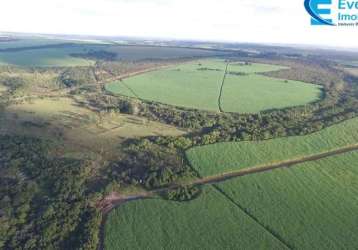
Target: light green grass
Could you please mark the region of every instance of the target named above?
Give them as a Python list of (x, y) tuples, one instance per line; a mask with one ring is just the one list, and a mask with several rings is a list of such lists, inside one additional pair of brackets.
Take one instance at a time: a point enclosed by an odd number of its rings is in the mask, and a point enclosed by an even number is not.
[(103, 114), (99, 118), (98, 113), (80, 106), (70, 98), (44, 98), (40, 99), (33, 99), (30, 101), (7, 106), (0, 117), (1, 133), (23, 136), (29, 136), (48, 140), (52, 140), (61, 142), (71, 154), (76, 154), (78, 149), (82, 152), (88, 153), (95, 152), (105, 152), (106, 157), (118, 157), (118, 145), (124, 140), (132, 138), (136, 138), (152, 136), (178, 136), (183, 135), (186, 131), (180, 130), (172, 126), (166, 125), (158, 122), (150, 121), (144, 118), (121, 114), (114, 112)]
[(286, 242), (292, 249), (357, 249), (358, 235), (358, 153), (354, 152), (317, 161), (298, 165), (289, 169), (281, 169), (266, 173), (247, 176), (218, 185), (227, 195), (247, 211), (261, 223), (267, 227)]
[(250, 74), (257, 73), (261, 73), (275, 71), (284, 69), (288, 69), (288, 67), (286, 67), (278, 65), (274, 65), (257, 63), (253, 63), (248, 65), (244, 65), (243, 62), (234, 62), (229, 64), (228, 71), (231, 72), (238, 72)]
[[(183, 107), (214, 111), (219, 111), (219, 103), (218, 101), (226, 63), (222, 60), (202, 60), (152, 72), (139, 75), (126, 79), (122, 82), (116, 82), (106, 85), (108, 91), (126, 96), (135, 97), (124, 85), (123, 82), (136, 93), (136, 96), (147, 101), (153, 101)], [(266, 110), (283, 108), (301, 105), (316, 101), (320, 98), (321, 90), (317, 85), (294, 81), (288, 81), (288, 83), (280, 79), (275, 79), (255, 74), (262, 72), (266, 72), (285, 69), (285, 67), (275, 65), (261, 64), (241, 65), (237, 63), (232, 63), (229, 67), (229, 72), (242, 72), (250, 75), (236, 75), (228, 74), (223, 89), (221, 100), (222, 109), (226, 112), (255, 113)], [(213, 70), (197, 70), (201, 68), (207, 68)]]
[(129, 86), (122, 80), (123, 81), (117, 81), (107, 84), (105, 87), (106, 90), (115, 93), (119, 93), (124, 96), (132, 97), (136, 97), (136, 94), (130, 88), (129, 90)]
[(0, 94), (7, 91), (7, 87), (4, 86), (0, 84)]
[(108, 218), (105, 229), (105, 249), (109, 250), (114, 249), (208, 249), (285, 249), (285, 247), (273, 236), (261, 227), (253, 220), (240, 210), (217, 191), (209, 187), (205, 189), (203, 194), (196, 200), (189, 202), (183, 202), (179, 203), (155, 199), (149, 200), (134, 201), (123, 205), (113, 211)]
[(301, 157), (331, 150), (348, 145), (358, 143), (358, 118), (355, 118), (310, 135), (275, 139), (271, 140), (255, 142), (235, 142), (221, 143), (193, 148), (188, 150), (186, 154), (193, 167), (199, 171), (201, 175), (206, 176), (213, 175), (224, 172), (233, 171), (243, 168), (250, 167), (267, 163)]
[(222, 109), (227, 112), (252, 113), (257, 113), (264, 110), (277, 109), (298, 106), (317, 101), (319, 100), (322, 92), (320, 86), (297, 81), (285, 81), (281, 79), (277, 79), (255, 74), (251, 74), (246, 76), (241, 76), (227, 75), (224, 86), (222, 96)]
[(45, 67), (64, 66), (68, 67), (75, 66), (89, 66), (94, 64), (94, 61), (80, 58), (71, 57), (70, 54), (73, 53), (85, 53), (85, 47), (72, 47), (70, 48), (62, 48), (40, 49), (29, 50), (14, 52), (0, 52), (0, 65), (13, 65), (25, 67)]
[[(178, 66), (151, 72), (126, 79), (122, 81), (133, 90), (141, 99), (174, 105), (183, 107), (219, 111), (217, 102), (221, 81), (224, 74), (225, 64), (219, 61), (210, 61), (204, 60), (199, 62), (184, 64)], [(134, 96), (119, 82), (106, 85), (107, 90), (124, 95)], [(220, 71), (199, 71), (196, 69), (206, 67), (214, 69), (220, 69)]]

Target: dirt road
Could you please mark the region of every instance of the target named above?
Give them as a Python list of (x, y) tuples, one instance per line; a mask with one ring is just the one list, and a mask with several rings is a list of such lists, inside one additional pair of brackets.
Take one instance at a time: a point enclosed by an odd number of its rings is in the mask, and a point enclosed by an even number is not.
[(108, 213), (117, 206), (130, 201), (152, 197), (180, 187), (187, 186), (198, 186), (210, 184), (214, 184), (226, 181), (235, 178), (247, 175), (270, 171), (277, 169), (283, 168), (287, 168), (292, 167), (296, 165), (308, 162), (316, 161), (322, 159), (355, 151), (358, 151), (358, 144), (349, 145), (336, 149), (302, 157), (273, 163), (246, 168), (235, 171), (227, 172), (212, 176), (205, 177), (188, 182), (184, 184), (180, 184), (174, 183), (168, 187), (126, 196), (114, 193), (106, 197), (100, 202), (98, 207), (101, 209), (104, 214)]

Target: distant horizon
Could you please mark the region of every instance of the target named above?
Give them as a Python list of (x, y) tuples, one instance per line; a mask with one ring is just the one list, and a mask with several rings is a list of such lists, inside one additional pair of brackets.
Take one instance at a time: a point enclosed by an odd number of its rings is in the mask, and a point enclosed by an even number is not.
[(47, 36), (70, 36), (88, 38), (120, 38), (136, 40), (171, 41), (194, 42), (222, 43), (223, 44), (246, 44), (271, 46), (288, 47), (307, 49), (320, 49), (324, 50), (326, 49), (330, 50), (349, 51), (353, 51), (358, 52), (358, 45), (354, 47), (350, 46), (348, 47), (342, 46), (338, 46), (319, 44), (313, 44), (303, 43), (299, 44), (295, 43), (281, 43), (261, 42), (239, 41), (235, 41), (227, 40), (229, 41), (221, 40), (210, 40), (204, 39), (186, 38), (164, 37), (166, 36), (158, 37), (132, 36), (122, 35), (100, 35), (96, 34), (62, 33), (56, 33), (36, 32), (14, 31), (4, 31), (0, 30), (0, 36), (6, 35), (10, 35)]

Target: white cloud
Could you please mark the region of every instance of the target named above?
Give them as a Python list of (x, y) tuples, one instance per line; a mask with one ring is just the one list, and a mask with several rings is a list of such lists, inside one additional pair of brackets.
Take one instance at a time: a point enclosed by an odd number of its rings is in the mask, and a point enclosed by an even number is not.
[(308, 44), (321, 44), (325, 45), (353, 47), (357, 46), (356, 35), (358, 28), (324, 27), (316, 27), (310, 26), (310, 19), (303, 6), (303, 0), (200, 0), (64, 0), (2, 0), (0, 12), (0, 30), (9, 31), (76, 34), (111, 35), (118, 35), (147, 37), (155, 37), (248, 42)]

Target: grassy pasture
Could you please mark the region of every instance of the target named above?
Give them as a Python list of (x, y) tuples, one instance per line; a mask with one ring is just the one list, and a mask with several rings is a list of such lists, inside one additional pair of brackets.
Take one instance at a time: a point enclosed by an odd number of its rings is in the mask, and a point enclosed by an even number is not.
[(60, 88), (56, 82), (58, 76), (56, 73), (46, 72), (41, 73), (37, 72), (35, 73), (31, 73), (19, 70), (18, 72), (0, 72), (0, 85), (2, 84), (9, 89), (11, 89), (12, 95), (14, 97), (29, 95), (36, 95), (34, 94), (40, 95), (43, 93)]
[(86, 53), (86, 47), (78, 47), (59, 48), (37, 49), (29, 50), (13, 52), (0, 52), (0, 65), (14, 65), (24, 67), (54, 67), (56, 66), (60, 67), (83, 66), (89, 66), (94, 64), (94, 61), (70, 56), (71, 53)]
[(193, 167), (199, 171), (204, 176), (214, 175), (220, 173), (234, 171), (243, 168), (269, 163), (301, 157), (335, 149), (348, 145), (358, 143), (358, 117), (325, 129), (313, 134), (305, 136), (289, 137), (257, 142), (235, 142), (221, 143), (193, 148), (188, 150), (186, 154)]
[(244, 212), (240, 210), (217, 191), (210, 187), (207, 187), (199, 198), (190, 202), (173, 202), (157, 199), (134, 201), (123, 205), (112, 211), (108, 218), (105, 229), (105, 249), (111, 250), (112, 249), (285, 249), (284, 245), (269, 233), (259, 226), (249, 217)]
[[(146, 73), (123, 80), (108, 84), (106, 87), (108, 91), (115, 93), (132, 97), (138, 97), (145, 100), (159, 102), (182, 107), (200, 109), (214, 111), (219, 111), (219, 106), (218, 101), (226, 63), (221, 60), (202, 60), (169, 68)], [(227, 75), (223, 89), (221, 100), (223, 110), (227, 112), (254, 113), (269, 109), (278, 108), (282, 108), (306, 104), (318, 100), (322, 91), (318, 86), (301, 82), (276, 79), (256, 74), (256, 73), (273, 71), (286, 68), (281, 66), (260, 64), (242, 65), (242, 63), (233, 63), (229, 67), (228, 71), (232, 73)], [(246, 75), (232, 75), (236, 73), (242, 73)]]
[(259, 63), (254, 63), (246, 65), (245, 64), (244, 62), (231, 62), (228, 68), (229, 73), (230, 72), (239, 72), (249, 74), (257, 73), (261, 73), (275, 71), (284, 69), (288, 69), (287, 67), (276, 65), (263, 64)]
[(12, 134), (33, 136), (46, 139), (57, 140), (67, 145), (71, 145), (81, 150), (99, 152), (101, 151), (116, 152), (116, 148), (123, 139), (157, 135), (162, 135), (175, 136), (183, 134), (184, 132), (173, 127), (133, 116), (114, 113), (110, 114), (99, 114), (83, 107), (77, 105), (72, 99), (66, 98), (38, 99), (21, 104), (8, 106), (0, 120), (1, 125), (0, 134)]
[(247, 176), (224, 183), (218, 184), (219, 188), (260, 222), (282, 238), (294, 249), (356, 249), (358, 240), (358, 164), (358, 153), (354, 152), (317, 161), (299, 165), (289, 169), (281, 169), (266, 173)]

